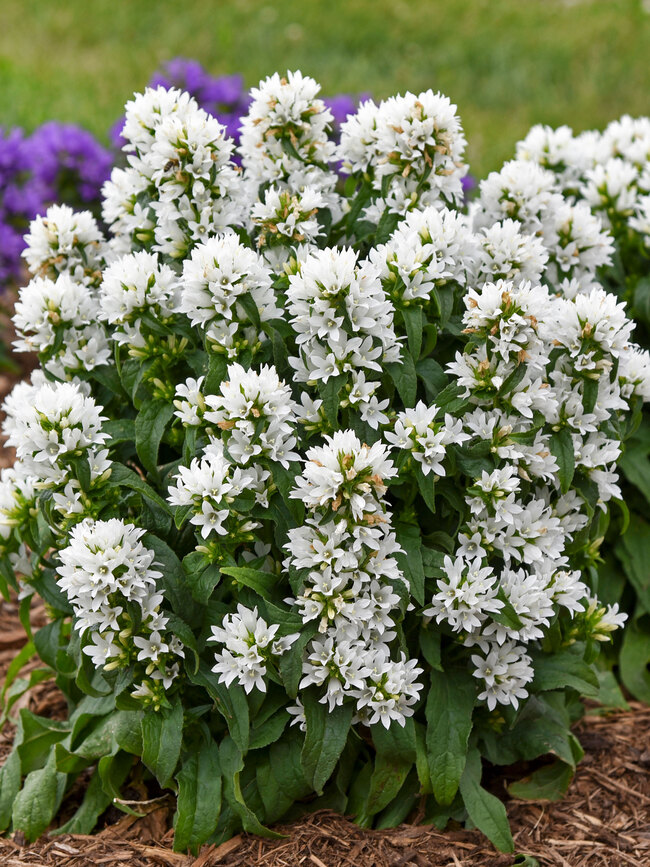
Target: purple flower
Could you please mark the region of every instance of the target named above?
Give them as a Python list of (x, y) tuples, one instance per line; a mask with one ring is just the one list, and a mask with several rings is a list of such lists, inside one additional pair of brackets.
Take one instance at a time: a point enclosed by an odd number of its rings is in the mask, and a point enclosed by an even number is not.
[(111, 152), (100, 144), (90, 132), (74, 125), (52, 121), (42, 125), (31, 137), (30, 145), (36, 155), (39, 175), (50, 192), (49, 200), (76, 206), (84, 207), (98, 201), (103, 183), (109, 178), (114, 157)]
[(17, 127), (5, 133), (0, 129), (0, 294), (9, 281), (18, 279), (22, 272), (21, 254), (24, 247), (23, 235), (28, 231), (30, 221), (54, 202), (67, 204), (77, 208), (90, 208), (98, 212), (102, 185), (109, 176), (114, 156), (88, 132), (76, 126), (52, 121), (40, 126), (30, 137)]

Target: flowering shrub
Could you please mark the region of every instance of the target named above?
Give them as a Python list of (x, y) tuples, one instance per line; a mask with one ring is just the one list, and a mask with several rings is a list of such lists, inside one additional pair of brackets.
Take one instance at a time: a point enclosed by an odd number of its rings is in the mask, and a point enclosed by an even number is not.
[[(573, 201), (582, 213), (590, 212), (598, 217), (611, 233), (614, 253), (599, 271), (599, 281), (625, 302), (636, 323), (637, 339), (644, 348), (650, 347), (650, 119), (625, 116), (607, 126), (603, 133), (589, 132), (574, 136), (569, 128), (534, 127), (525, 139), (517, 145), (517, 159), (539, 167), (556, 190)], [(639, 699), (650, 703), (650, 679), (646, 671), (650, 658), (650, 596), (648, 592), (646, 565), (650, 556), (650, 527), (647, 521), (647, 510), (650, 499), (650, 417), (646, 409), (637, 429), (628, 441), (620, 465), (624, 475), (623, 498), (630, 511), (630, 527), (622, 539), (617, 532), (610, 532), (603, 547), (598, 579), (599, 594), (610, 602), (620, 602), (633, 618), (615, 652), (610, 655), (610, 664), (617, 663), (625, 686)]]
[(503, 805), (481, 785), (482, 758), (505, 765), (553, 751), (555, 761), (510, 789), (516, 795), (560, 796), (582, 751), (569, 726), (580, 712), (579, 696), (599, 692), (592, 662), (625, 615), (598, 601), (588, 580), (619, 493), (616, 462), (650, 392), (650, 358), (633, 344), (623, 304), (596, 282), (596, 269), (612, 261), (613, 236), (589, 208), (561, 194), (553, 177), (533, 163), (513, 163), (483, 184), (471, 216), (463, 212), (464, 136), (454, 104), (432, 91), (363, 104), (332, 141), (332, 116), (313, 81), (297, 72), (272, 76), (253, 89), (238, 153), (222, 125), (179, 90), (150, 89), (127, 104), (124, 128), (126, 167), (115, 169), (104, 189), (105, 238), (91, 215), (56, 207), (31, 227), (27, 260), (34, 279), (21, 291), (15, 314), (20, 346), (38, 351), (42, 369), (8, 396), (5, 431), (19, 458), (0, 483), (2, 573), (25, 602), (36, 592), (48, 603), (52, 621), (33, 636), (33, 645), (69, 699), (69, 721), (54, 723), (23, 710), (13, 752), (2, 770), (0, 820), (34, 837), (50, 824), (74, 776), (94, 767), (84, 802), (64, 830), (89, 831), (128, 778), (135, 754), (160, 785), (178, 792), (174, 845), (180, 850), (226, 839), (241, 828), (259, 833), (290, 810), (328, 804), (381, 827), (402, 821), (419, 801), (427, 821), (471, 820), (505, 851), (513, 848)]

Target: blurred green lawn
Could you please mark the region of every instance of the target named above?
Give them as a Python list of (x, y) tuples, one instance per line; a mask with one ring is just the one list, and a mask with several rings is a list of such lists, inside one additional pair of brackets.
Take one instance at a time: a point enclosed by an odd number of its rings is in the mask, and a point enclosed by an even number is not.
[(511, 155), (515, 143), (534, 122), (567, 123), (577, 130), (601, 126), (623, 113), (650, 114), (650, 15), (642, 9), (642, 0), (387, 0), (225, 0), (111, 0), (0, 0), (0, 124), (32, 127), (50, 118), (81, 123), (102, 137), (134, 90), (142, 88), (158, 65), (177, 54), (198, 59), (214, 74), (241, 72), (250, 86), (272, 71), (299, 68), (321, 81), (324, 94), (369, 92), (380, 98), (402, 90), (440, 89), (458, 104), (470, 144), (469, 159), (477, 175), (494, 168)]

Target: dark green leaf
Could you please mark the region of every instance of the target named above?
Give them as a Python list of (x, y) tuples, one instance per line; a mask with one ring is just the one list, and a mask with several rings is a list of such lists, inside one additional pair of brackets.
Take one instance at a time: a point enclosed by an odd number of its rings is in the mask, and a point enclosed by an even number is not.
[(374, 725), (371, 730), (376, 752), (374, 768), (370, 783), (370, 787), (364, 812), (366, 816), (373, 816), (388, 806), (399, 793), (416, 759), (415, 725), (412, 718), (408, 718), (404, 727), (394, 722), (387, 731), (381, 724)]
[(331, 776), (346, 743), (351, 723), (353, 707), (350, 702), (346, 702), (330, 711), (326, 705), (319, 702), (316, 691), (307, 690), (303, 698), (306, 721), (306, 735), (301, 757), (302, 766), (305, 776), (316, 792), (321, 793), (324, 785)]
[(427, 698), (426, 711), (427, 727), (426, 740), (429, 757), (429, 768), (432, 787), (437, 801), (443, 805), (450, 804), (455, 796), (465, 765), (469, 736), (472, 726), (472, 717), (476, 696), (476, 681), (464, 667), (441, 672), (434, 669), (431, 673), (431, 685)]
[(559, 476), (562, 493), (566, 493), (572, 482), (575, 470), (575, 458), (573, 442), (570, 430), (565, 427), (555, 432), (550, 436), (549, 447), (558, 464), (559, 470)]
[(533, 772), (530, 776), (514, 782), (507, 787), (509, 793), (512, 797), (527, 800), (537, 800), (556, 801), (563, 797), (566, 792), (573, 777), (574, 772), (572, 767), (560, 760), (555, 761)]
[(144, 403), (135, 421), (135, 439), (137, 453), (144, 467), (152, 472), (156, 472), (157, 468), (159, 446), (168, 423), (174, 413), (174, 404), (163, 401), (154, 400)]
[(637, 514), (633, 514), (630, 521), (630, 526), (615, 548), (616, 554), (623, 564), (627, 577), (634, 587), (640, 604), (645, 611), (650, 614), (650, 525)]
[(466, 766), (460, 781), (460, 791), (469, 816), (475, 826), (481, 830), (500, 851), (510, 853), (514, 851), (514, 845), (504, 804), (497, 798), (481, 787), (481, 758), (478, 750), (474, 749), (468, 754)]
[(419, 527), (415, 525), (399, 523), (396, 528), (397, 541), (405, 552), (396, 555), (397, 561), (409, 583), (411, 593), (420, 606), (424, 604), (424, 583), (425, 579), (423, 567), (421, 550), (422, 546)]
[(235, 583), (249, 587), (261, 596), (266, 599), (272, 596), (272, 592), (278, 586), (278, 577), (270, 573), (248, 567), (222, 566), (221, 572), (235, 579)]
[(27, 840), (31, 842), (42, 834), (54, 818), (62, 800), (66, 784), (66, 775), (56, 770), (53, 750), (46, 765), (41, 769), (33, 771), (27, 775), (22, 788), (18, 793), (14, 802), (12, 819), (14, 828), (23, 832)]
[(390, 362), (385, 365), (386, 369), (391, 377), (406, 408), (415, 406), (417, 395), (417, 377), (413, 360), (409, 353), (403, 352), (403, 357), (401, 362)]
[(633, 621), (626, 625), (619, 660), (621, 677), (624, 684), (637, 699), (650, 705), (650, 630), (644, 625), (648, 618), (643, 618), (638, 621)]
[(154, 775), (162, 787), (167, 787), (171, 780), (179, 760), (182, 740), (183, 726), (183, 709), (180, 699), (176, 699), (170, 711), (149, 711), (144, 714), (141, 721), (143, 750), (142, 759), (144, 763)]
[(184, 758), (177, 776), (178, 790), (177, 809), (174, 825), (174, 851), (191, 851), (196, 854), (200, 845), (206, 841), (216, 828), (221, 810), (221, 790), (222, 784), (218, 745), (211, 739), (208, 744), (202, 743), (200, 748)]
[(232, 739), (226, 736), (219, 747), (219, 756), (223, 774), (224, 792), (230, 806), (240, 818), (244, 830), (265, 837), (279, 837), (282, 835), (271, 831), (262, 824), (253, 810), (247, 805), (242, 793), (240, 781), (240, 773), (244, 768), (243, 756)]
[(598, 693), (598, 680), (592, 667), (584, 661), (584, 645), (577, 643), (566, 649), (560, 650), (556, 653), (548, 654), (533, 651), (532, 655), (535, 674), (531, 690), (537, 692), (572, 687), (585, 696), (596, 697)]
[(424, 323), (422, 310), (420, 306), (412, 306), (401, 309), (407, 335), (410, 354), (414, 360), (418, 360), (422, 347), (422, 334)]

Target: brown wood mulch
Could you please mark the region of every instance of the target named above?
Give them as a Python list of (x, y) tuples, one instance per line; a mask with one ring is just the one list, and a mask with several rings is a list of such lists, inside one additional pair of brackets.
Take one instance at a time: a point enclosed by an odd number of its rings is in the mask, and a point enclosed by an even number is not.
[[(534, 856), (541, 867), (624, 867), (650, 867), (650, 708), (631, 702), (631, 710), (608, 716), (586, 716), (577, 729), (586, 754), (564, 799), (556, 803), (508, 800), (507, 806), (519, 859), (498, 853), (480, 833), (450, 827), (444, 834), (429, 826), (406, 824), (394, 829), (375, 831), (360, 828), (347, 818), (328, 811), (320, 811), (291, 824), (273, 826), (284, 837), (270, 840), (242, 834), (219, 846), (204, 847), (198, 857), (173, 852), (173, 832), (170, 827), (174, 799), (167, 796), (139, 806), (144, 818), (121, 815), (111, 808), (104, 828), (95, 835), (45, 836), (29, 846), (20, 833), (0, 840), (0, 866), (47, 865), (54, 867), (104, 865), (115, 867), (221, 867), (506, 867), (523, 862), (522, 855)], [(0, 673), (1, 677), (25, 639), (15, 602), (0, 601)], [(12, 716), (21, 706), (51, 718), (65, 717), (65, 700), (51, 681), (44, 681), (20, 698), (12, 710)], [(0, 765), (10, 750), (15, 728), (10, 719), (0, 732)], [(34, 607), (29, 618), (35, 628), (46, 622), (43, 605)], [(15, 383), (15, 377), (0, 374), (0, 401)], [(0, 467), (12, 464), (13, 454), (0, 447)], [(40, 664), (34, 659), (21, 671), (21, 677)]]

